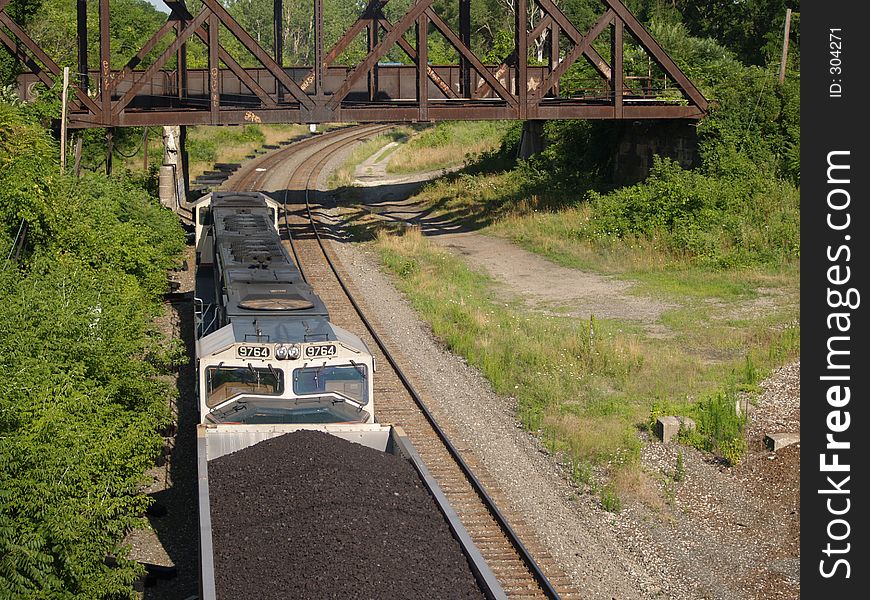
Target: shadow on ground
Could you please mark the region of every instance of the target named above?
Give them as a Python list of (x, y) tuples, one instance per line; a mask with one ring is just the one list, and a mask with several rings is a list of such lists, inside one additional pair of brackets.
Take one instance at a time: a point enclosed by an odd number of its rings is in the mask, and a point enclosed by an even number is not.
[[(168, 461), (169, 474), (166, 489), (152, 494), (155, 506), (166, 508), (166, 515), (148, 517), (159, 540), (175, 567), (175, 577), (159, 571), (145, 578), (144, 596), (145, 600), (184, 600), (197, 595), (199, 586), (198, 563), (199, 534), (198, 529), (196, 451), (195, 433), (197, 420), (194, 391), (195, 364), (192, 359), (180, 367), (178, 375), (177, 426), (174, 438), (175, 443)], [(171, 308), (177, 315), (188, 356), (194, 356), (194, 333), (192, 300), (186, 299), (172, 303)], [(158, 514), (163, 511), (151, 511)]]

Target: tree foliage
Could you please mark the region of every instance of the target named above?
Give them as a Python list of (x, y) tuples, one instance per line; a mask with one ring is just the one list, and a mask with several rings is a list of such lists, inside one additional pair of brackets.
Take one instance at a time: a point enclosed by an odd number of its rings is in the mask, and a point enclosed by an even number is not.
[[(613, 238), (644, 237), (682, 257), (689, 257), (715, 268), (763, 263), (774, 264), (799, 258), (800, 102), (799, 78), (787, 78), (783, 85), (777, 82), (778, 63), (765, 67), (744, 64), (734, 52), (711, 37), (696, 38), (669, 5), (635, 2), (647, 6), (654, 20), (646, 25), (650, 32), (711, 101), (710, 113), (697, 126), (701, 165), (691, 172), (668, 160), (657, 160), (647, 181), (620, 189), (611, 189), (612, 161), (624, 124), (620, 122), (554, 121), (546, 125), (547, 148), (540, 154), (518, 164), (517, 171), (531, 193), (538, 194), (549, 205), (564, 203), (566, 198), (589, 204), (589, 221), (578, 226), (579, 235), (606, 245)], [(647, 58), (635, 47), (628, 46), (625, 56), (627, 72), (639, 74), (646, 68)], [(573, 83), (569, 76), (562, 89)]]
[(5, 260), (0, 275), (0, 366), (5, 383), (0, 393), (0, 599), (53, 598), (95, 599), (133, 597), (131, 584), (140, 570), (127, 556), (119, 541), (130, 528), (141, 526), (141, 515), (149, 500), (137, 491), (160, 446), (158, 428), (170, 422), (166, 400), (170, 390), (155, 378), (156, 368), (143, 358), (155, 353), (159, 342), (148, 325), (158, 309), (159, 294), (165, 290), (165, 270), (174, 264), (184, 240), (174, 216), (126, 179), (92, 175), (79, 180), (59, 175), (56, 148), (49, 135), (20, 109), (0, 103), (0, 242), (7, 251), (22, 220), (30, 226), (18, 263)]

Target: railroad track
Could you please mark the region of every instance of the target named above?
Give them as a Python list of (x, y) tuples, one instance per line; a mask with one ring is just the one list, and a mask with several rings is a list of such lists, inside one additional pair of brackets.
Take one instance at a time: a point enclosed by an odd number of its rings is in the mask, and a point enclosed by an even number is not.
[(375, 410), (378, 421), (402, 426), (447, 497), (508, 596), (518, 600), (546, 598), (581, 598), (560, 568), (538, 544), (526, 545), (522, 540), (534, 540), (531, 531), (516, 517), (507, 518), (497, 506), (498, 497), (486, 492), (498, 488), (493, 482), (480, 479), (475, 473), (477, 464), (463, 458), (437, 423), (409, 378), (389, 351), (333, 261), (323, 238), (334, 233), (318, 219), (319, 211), (317, 181), (327, 164), (341, 151), (363, 139), (387, 131), (392, 126), (376, 125), (335, 131), (308, 139), (266, 156), (238, 173), (222, 189), (269, 191), (264, 189), (266, 180), (275, 181), (276, 175), (285, 187), (277, 199), (285, 201), (284, 222), (291, 249), (303, 275), (327, 305), (332, 322), (361, 336), (369, 345), (377, 359), (378, 370), (375, 376)]

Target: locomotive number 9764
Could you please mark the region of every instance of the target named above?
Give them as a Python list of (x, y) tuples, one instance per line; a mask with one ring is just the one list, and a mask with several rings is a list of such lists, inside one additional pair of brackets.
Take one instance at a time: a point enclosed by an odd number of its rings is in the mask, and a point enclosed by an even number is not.
[(270, 358), (270, 348), (266, 346), (238, 346), (238, 356), (244, 358)]
[(305, 349), (305, 354), (307, 358), (331, 357), (335, 355), (337, 351), (336, 345), (332, 344), (327, 345), (307, 346)]

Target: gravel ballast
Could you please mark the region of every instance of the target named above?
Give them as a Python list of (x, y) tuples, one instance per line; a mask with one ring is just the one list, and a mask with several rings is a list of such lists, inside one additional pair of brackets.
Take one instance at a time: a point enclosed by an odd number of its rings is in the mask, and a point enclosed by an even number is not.
[(404, 459), (320, 432), (300, 431), (280, 436), (209, 462), (209, 481), (217, 593), (220, 600), (311, 598), (483, 598), (459, 545), (412, 465)]

